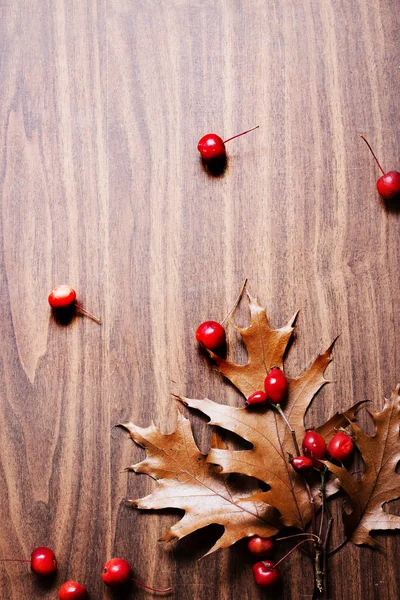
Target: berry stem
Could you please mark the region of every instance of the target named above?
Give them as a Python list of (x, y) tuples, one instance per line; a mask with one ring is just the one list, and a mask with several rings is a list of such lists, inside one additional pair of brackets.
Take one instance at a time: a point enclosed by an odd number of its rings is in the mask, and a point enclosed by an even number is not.
[[(313, 535), (316, 535), (316, 523), (315, 506), (315, 502), (309, 485), (307, 480), (303, 477), (304, 484), (308, 495), (311, 509), (312, 531)], [(295, 432), (279, 404), (274, 405), (273, 403), (269, 403), (273, 405), (281, 416), (285, 422), (291, 433), (295, 449), (298, 457), (300, 455), (300, 449), (297, 440)]]
[(322, 543), (322, 542), (321, 538), (317, 535), (312, 533), (299, 533), (301, 534), (296, 534), (275, 539), (275, 542), (284, 541), (290, 539), (299, 537), (303, 537), (307, 536), (308, 537), (312, 536), (313, 537), (320, 543)]
[(100, 325), (101, 325), (101, 320), (90, 313), (75, 302), (75, 308)]
[(300, 451), (296, 437), (295, 431), (294, 430), (285, 415), (280, 405), (281, 404), (277, 404), (269, 403), (274, 407), (275, 407), (278, 412), (285, 422), (292, 436), (293, 441), (297, 456), (300, 456)]
[(159, 589), (151, 587), (136, 579), (132, 578), (132, 581), (146, 589), (148, 589), (157, 593), (168, 593), (172, 591), (172, 587), (164, 589)]
[(360, 136), (364, 141), (367, 145), (375, 160), (377, 164), (383, 175), (385, 175), (385, 172), (381, 166), (375, 154), (366, 138), (361, 134)]
[(31, 560), (23, 559), (0, 559), (0, 562), (14, 562), (27, 563), (31, 563)]
[(246, 278), (243, 283), (239, 294), (234, 304), (227, 314), (221, 322), (220, 324), (222, 325), (229, 319), (236, 309), (241, 299), (245, 289), (246, 289), (246, 286), (248, 279)]
[(224, 140), (224, 143), (226, 143), (236, 138), (246, 134), (260, 127), (258, 125), (254, 127), (241, 133), (237, 134), (236, 135), (231, 137), (226, 140)]
[(311, 538), (303, 540), (297, 544), (288, 552), (275, 564), (273, 568), (275, 569), (279, 565), (291, 554), (298, 548), (303, 544), (314, 540)]

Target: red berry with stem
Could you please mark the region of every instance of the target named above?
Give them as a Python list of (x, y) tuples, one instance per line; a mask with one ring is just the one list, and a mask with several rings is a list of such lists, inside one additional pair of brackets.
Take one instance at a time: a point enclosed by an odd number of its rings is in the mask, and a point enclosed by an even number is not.
[(326, 454), (326, 444), (324, 438), (314, 430), (308, 430), (306, 433), (302, 444), (304, 455), (312, 460), (315, 467), (321, 469), (324, 465), (318, 460), (324, 458)]
[(60, 310), (72, 307), (81, 312), (99, 324), (101, 323), (99, 319), (88, 312), (79, 305), (76, 301), (76, 291), (71, 287), (65, 284), (56, 286), (48, 296), (48, 301), (52, 309), (56, 310)]
[(270, 538), (266, 538), (255, 535), (250, 538), (248, 542), (248, 549), (250, 553), (254, 556), (258, 558), (265, 558), (269, 557), (272, 553), (274, 548), (274, 541)]
[(291, 463), (294, 470), (298, 473), (302, 475), (307, 475), (311, 473), (314, 467), (314, 464), (312, 460), (306, 456), (300, 456), (292, 458)]
[(264, 588), (269, 588), (273, 587), (279, 583), (281, 577), (280, 574), (279, 569), (275, 568), (275, 563), (272, 561), (261, 561), (253, 565), (252, 569), (255, 581), (259, 587)]
[(396, 171), (390, 171), (385, 173), (378, 160), (369, 143), (363, 135), (360, 137), (364, 140), (373, 156), (379, 168), (383, 175), (378, 179), (377, 184), (377, 189), (379, 193), (385, 200), (390, 201), (400, 197), (400, 172)]
[(348, 435), (342, 431), (338, 431), (333, 437), (330, 441), (328, 445), (328, 452), (332, 458), (341, 462), (347, 460), (353, 454), (354, 444), (352, 438)]
[(265, 404), (267, 401), (267, 396), (266, 392), (262, 390), (258, 390), (249, 396), (246, 401), (246, 405), (250, 406), (253, 405)]
[(88, 597), (88, 593), (86, 588), (78, 583), (73, 581), (68, 581), (62, 585), (59, 591), (58, 596), (60, 600), (86, 600)]
[(132, 577), (132, 570), (130, 565), (126, 560), (119, 558), (112, 558), (104, 563), (102, 574), (102, 581), (109, 587), (117, 587), (125, 585), (129, 582), (132, 581), (145, 588), (160, 593), (165, 593), (170, 592), (172, 588), (161, 589), (153, 588)]
[(215, 321), (206, 321), (199, 325), (196, 331), (196, 338), (199, 344), (208, 350), (215, 351), (223, 347), (226, 343), (226, 333), (224, 327), (219, 323)]
[(258, 124), (257, 126), (224, 140), (221, 137), (214, 133), (207, 134), (200, 139), (197, 147), (203, 160), (207, 161), (224, 159), (226, 156), (226, 151), (225, 144), (230, 141), (236, 138), (246, 134), (254, 130), (259, 127)]
[(0, 559), (0, 562), (11, 562), (30, 563), (32, 571), (36, 574), (43, 576), (49, 576), (54, 574), (57, 569), (57, 561), (54, 552), (50, 548), (44, 547), (36, 547), (31, 554), (31, 559)]
[(265, 391), (267, 395), (269, 401), (275, 404), (279, 404), (286, 399), (288, 389), (288, 385), (287, 378), (279, 367), (273, 367), (269, 372), (265, 379), (264, 384)]

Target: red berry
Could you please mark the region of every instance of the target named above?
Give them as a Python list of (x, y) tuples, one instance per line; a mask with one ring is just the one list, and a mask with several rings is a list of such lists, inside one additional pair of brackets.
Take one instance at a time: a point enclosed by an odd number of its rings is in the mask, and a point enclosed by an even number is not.
[(78, 310), (99, 324), (101, 323), (99, 319), (87, 311), (79, 305), (76, 301), (76, 294), (75, 290), (71, 287), (65, 284), (56, 286), (48, 296), (48, 301), (51, 307), (55, 310), (61, 310), (73, 306)]
[(380, 195), (386, 200), (390, 201), (394, 200), (400, 196), (400, 172), (395, 171), (391, 171), (386, 173), (379, 178), (377, 182), (377, 189)]
[(292, 458), (291, 464), (294, 470), (298, 473), (302, 475), (306, 475), (312, 472), (314, 465), (312, 460), (306, 456), (300, 456)]
[(105, 584), (110, 587), (115, 587), (127, 584), (132, 578), (132, 572), (130, 564), (126, 560), (119, 558), (114, 558), (107, 561), (103, 566), (102, 579)]
[(274, 547), (274, 541), (270, 538), (266, 538), (255, 535), (249, 539), (248, 544), (248, 549), (253, 556), (260, 558), (265, 558), (271, 555), (273, 551)]
[(353, 441), (351, 437), (345, 433), (339, 430), (333, 437), (330, 441), (328, 447), (328, 452), (333, 459), (343, 462), (350, 457), (353, 451), (354, 447)]
[(55, 309), (65, 308), (70, 306), (74, 304), (76, 299), (76, 294), (75, 290), (71, 287), (67, 285), (59, 285), (54, 288), (48, 297), (48, 301), (51, 307)]
[(262, 561), (257, 563), (253, 565), (252, 569), (255, 581), (259, 587), (264, 588), (269, 588), (275, 586), (280, 580), (280, 573), (278, 568), (274, 568), (275, 563), (272, 561)]
[(206, 321), (201, 324), (197, 329), (196, 334), (196, 338), (199, 344), (209, 350), (213, 351), (217, 350), (225, 345), (226, 341), (226, 334), (224, 329), (221, 324), (215, 321)]
[(248, 397), (246, 401), (246, 405), (253, 405), (262, 404), (266, 403), (267, 399), (267, 396), (265, 392), (261, 390), (255, 392)]
[(197, 147), (204, 161), (220, 160), (226, 158), (226, 151), (225, 144), (230, 141), (236, 138), (246, 134), (260, 126), (256, 126), (239, 134), (235, 135), (224, 141), (221, 137), (214, 133), (207, 134), (200, 139)]
[(86, 600), (88, 597), (88, 593), (86, 588), (78, 583), (73, 581), (68, 581), (62, 585), (59, 592), (58, 596), (60, 600)]
[(54, 552), (50, 548), (44, 547), (39, 547), (34, 549), (31, 555), (31, 570), (38, 575), (47, 576), (51, 575), (55, 573), (57, 569), (57, 563), (56, 558)]
[(288, 383), (286, 378), (284, 374), (279, 367), (273, 367), (268, 374), (265, 379), (264, 384), (265, 390), (269, 401), (274, 403), (279, 404), (286, 398), (288, 389)]
[(205, 161), (224, 158), (226, 154), (225, 144), (221, 137), (213, 133), (211, 133), (204, 136), (199, 140), (197, 148), (200, 153), (202, 157)]
[(400, 173), (396, 171), (392, 171), (385, 173), (369, 143), (363, 135), (360, 137), (365, 141), (379, 168), (383, 175), (378, 179), (377, 184), (377, 189), (379, 193), (385, 200), (390, 201), (394, 200), (400, 197)]
[(317, 459), (324, 459), (326, 452), (326, 444), (324, 438), (314, 430), (310, 430), (306, 432), (302, 445), (305, 456), (309, 458), (313, 461), (315, 467), (321, 469), (324, 465)]

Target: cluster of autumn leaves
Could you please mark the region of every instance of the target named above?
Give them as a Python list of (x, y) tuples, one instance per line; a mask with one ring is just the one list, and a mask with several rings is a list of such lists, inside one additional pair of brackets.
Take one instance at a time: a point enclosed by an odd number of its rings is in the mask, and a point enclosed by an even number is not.
[[(288, 391), (284, 406), (285, 420), (271, 407), (251, 409), (233, 407), (207, 399), (177, 398), (181, 403), (206, 415), (210, 425), (233, 433), (252, 445), (251, 449), (237, 450), (222, 446), (217, 435), (213, 434), (211, 447), (207, 455), (202, 455), (195, 442), (189, 421), (179, 412), (175, 432), (165, 435), (153, 425), (142, 429), (131, 422), (123, 424), (135, 442), (147, 450), (145, 460), (129, 468), (135, 472), (147, 474), (158, 482), (151, 495), (129, 502), (140, 509), (178, 508), (184, 511), (183, 517), (167, 531), (163, 540), (180, 539), (197, 530), (212, 524), (224, 526), (223, 533), (208, 553), (230, 546), (241, 539), (257, 535), (266, 538), (274, 536), (284, 527), (294, 527), (302, 534), (309, 531), (310, 524), (318, 514), (323, 518), (323, 501), (342, 488), (350, 500), (350, 510), (343, 511), (344, 538), (355, 544), (378, 545), (370, 535), (372, 531), (400, 528), (400, 517), (388, 513), (383, 508), (386, 503), (400, 497), (400, 486), (397, 481), (396, 468), (399, 458), (399, 388), (395, 389), (380, 413), (369, 412), (377, 429), (370, 437), (355, 424), (355, 415), (361, 403), (356, 404), (343, 413), (337, 413), (326, 422), (315, 429), (328, 443), (340, 428), (348, 428), (364, 462), (364, 471), (361, 478), (342, 465), (325, 460), (324, 465), (332, 475), (321, 494), (321, 482), (311, 479), (307, 486), (303, 477), (290, 466), (290, 455), (297, 455), (294, 439), (303, 440), (305, 433), (304, 416), (313, 398), (327, 382), (324, 373), (331, 360), (332, 345), (323, 353), (297, 378), (288, 378)], [(273, 366), (283, 367), (283, 359), (294, 328), (295, 315), (281, 329), (271, 330), (264, 307), (248, 294), (251, 322), (248, 328), (237, 328), (247, 349), (248, 362), (242, 366), (209, 351), (221, 372), (247, 398), (263, 387), (265, 376)], [(243, 489), (229, 474), (247, 475), (268, 485), (267, 491)], [(285, 421), (290, 422), (291, 432)]]

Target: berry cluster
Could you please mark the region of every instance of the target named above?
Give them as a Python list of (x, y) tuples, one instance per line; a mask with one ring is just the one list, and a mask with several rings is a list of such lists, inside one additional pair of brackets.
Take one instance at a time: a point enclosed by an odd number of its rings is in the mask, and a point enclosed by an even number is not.
[[(290, 381), (279, 366), (274, 366), (269, 370), (264, 380), (264, 389), (255, 391), (246, 398), (246, 406), (249, 410), (253, 407), (262, 406), (269, 406), (278, 411), (290, 430), (294, 439), (297, 456), (289, 455), (289, 462), (294, 471), (303, 478), (304, 484), (311, 494), (311, 477), (318, 474), (321, 481), (320, 489), (324, 508), (328, 513), (325, 495), (325, 481), (327, 474), (327, 468), (322, 461), (328, 457), (335, 461), (344, 462), (350, 458), (354, 449), (354, 443), (351, 437), (343, 430), (338, 430), (330, 440), (328, 446), (321, 434), (314, 430), (307, 430), (302, 441), (302, 454), (297, 443), (295, 433), (282, 410), (281, 406), (287, 399), (290, 392)], [(286, 558), (290, 554), (303, 544), (313, 542), (316, 552), (322, 547), (321, 536), (323, 520), (322, 516), (319, 536), (314, 533), (302, 533), (285, 537), (280, 540), (299, 537), (303, 537), (301, 541), (276, 563), (270, 559), (274, 546), (273, 540), (255, 535), (248, 540), (248, 549), (253, 556), (260, 559), (252, 568), (255, 581), (261, 588), (275, 588), (279, 584), (281, 577), (278, 567)], [(222, 324), (215, 321), (205, 321), (197, 328), (196, 339), (201, 346), (213, 354), (219, 354), (226, 350), (226, 333)], [(313, 516), (313, 532), (315, 528), (315, 516)], [(237, 306), (238, 300), (233, 309)]]
[[(126, 585), (132, 581), (137, 584), (147, 589), (160, 593), (166, 593), (171, 591), (171, 588), (163, 589), (159, 589), (153, 588), (133, 578), (131, 566), (126, 560), (119, 558), (114, 558), (109, 560), (104, 564), (102, 574), (102, 579), (105, 585), (112, 588), (118, 588)], [(3, 562), (30, 562), (32, 572), (42, 577), (49, 577), (55, 574), (57, 570), (57, 561), (54, 553), (50, 548), (44, 547), (38, 547), (33, 550), (30, 560), (20, 559), (0, 559)], [(88, 596), (87, 588), (80, 584), (72, 580), (64, 583), (59, 590), (58, 594), (59, 600), (86, 600)]]

